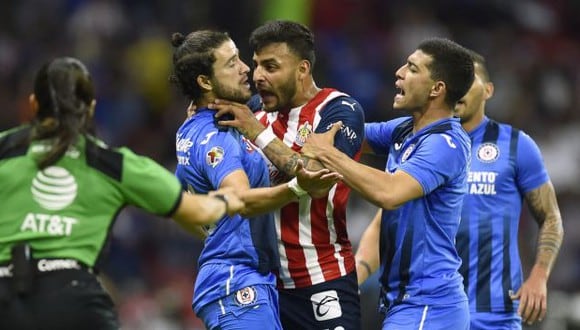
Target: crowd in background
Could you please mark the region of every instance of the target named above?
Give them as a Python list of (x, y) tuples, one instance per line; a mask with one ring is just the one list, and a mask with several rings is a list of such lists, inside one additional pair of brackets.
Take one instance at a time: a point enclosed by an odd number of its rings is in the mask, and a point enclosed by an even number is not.
[[(246, 63), (252, 63), (246, 44), (250, 31), (268, 18), (284, 18), (298, 20), (310, 26), (316, 34), (317, 52), (315, 75), (320, 87), (335, 87), (356, 97), (364, 107), (367, 121), (380, 121), (402, 115), (392, 110), (396, 69), (405, 61), (406, 55), (423, 39), (430, 36), (445, 36), (479, 52), (487, 58), (496, 93), (487, 106), (488, 116), (524, 130), (538, 142), (558, 195), (565, 231), (564, 243), (549, 282), (549, 310), (547, 320), (534, 327), (538, 329), (580, 329), (580, 226), (574, 224), (580, 214), (580, 83), (580, 2), (569, 0), (487, 0), (396, 1), (376, 0), (187, 0), (13, 0), (0, 2), (0, 129), (4, 130), (29, 119), (28, 96), (32, 89), (32, 75), (44, 61), (57, 56), (72, 55), (87, 63), (95, 81), (97, 92), (96, 122), (98, 135), (113, 146), (126, 145), (157, 160), (170, 169), (175, 167), (175, 132), (185, 117), (187, 101), (168, 81), (171, 68), (171, 33), (185, 33), (202, 28), (216, 28), (228, 31), (237, 44)], [(190, 303), (196, 263), (202, 244), (165, 219), (151, 217), (136, 209), (129, 208), (121, 213), (114, 227), (103, 273), (119, 307), (121, 319), (126, 329), (202, 329), (202, 324), (191, 312)], [(375, 212), (375, 208), (354, 194), (349, 211), (349, 227), (354, 246)], [(535, 255), (534, 242), (537, 226), (528, 214), (523, 214), (521, 224), (522, 261), (529, 267)], [(377, 280), (372, 278), (362, 289), (364, 328), (376, 327)], [(383, 167), (375, 158), (363, 157), (361, 161)]]

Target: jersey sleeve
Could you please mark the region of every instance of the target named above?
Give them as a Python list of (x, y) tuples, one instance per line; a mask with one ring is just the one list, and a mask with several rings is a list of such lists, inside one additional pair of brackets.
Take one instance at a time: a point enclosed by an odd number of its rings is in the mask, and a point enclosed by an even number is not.
[(154, 214), (159, 215), (168, 216), (172, 214), (179, 204), (181, 197), (182, 190), (179, 182), (171, 172), (151, 159), (143, 156), (138, 155), (126, 148), (122, 148), (119, 150), (123, 155), (123, 169), (121, 183), (121, 189), (127, 204), (133, 205)]
[(399, 169), (407, 173), (417, 180), (422, 186), (424, 194), (427, 195), (445, 182), (454, 178), (469, 165), (469, 156), (468, 152), (460, 147), (459, 142), (454, 140), (450, 135), (444, 133), (442, 134), (432, 134), (426, 137), (411, 154), (407, 161), (403, 163)]
[(338, 121), (342, 121), (343, 125), (340, 131), (336, 134), (334, 144), (338, 149), (352, 158), (360, 151), (364, 137), (364, 112), (362, 107), (357, 101), (350, 97), (339, 97), (327, 104), (320, 114), (321, 119), (315, 131), (317, 133), (323, 133), (329, 130), (332, 124)]
[(233, 130), (231, 129), (227, 131), (220, 132), (207, 141), (207, 143), (200, 145), (200, 152), (194, 155), (198, 158), (189, 160), (194, 164), (198, 164), (201, 171), (210, 182), (213, 190), (218, 189), (225, 177), (234, 171), (239, 169), (243, 169), (241, 149), (240, 141), (237, 138), (236, 134), (232, 134)]
[(520, 131), (519, 135), (517, 156), (516, 160), (517, 180), (517, 184), (520, 191), (524, 194), (536, 188), (549, 181), (549, 176), (545, 167), (543, 159), (539, 148), (532, 138), (524, 132)]
[(259, 94), (254, 94), (246, 104), (251, 110), (251, 111), (255, 113), (261, 110), (262, 110), (262, 106), (263, 106), (261, 98)]
[(365, 132), (365, 138), (367, 143), (373, 150), (374, 154), (379, 155), (388, 155), (390, 147), (393, 143), (392, 138), (394, 130), (397, 126), (409, 117), (403, 117), (384, 122), (380, 122), (366, 123), (364, 128)]

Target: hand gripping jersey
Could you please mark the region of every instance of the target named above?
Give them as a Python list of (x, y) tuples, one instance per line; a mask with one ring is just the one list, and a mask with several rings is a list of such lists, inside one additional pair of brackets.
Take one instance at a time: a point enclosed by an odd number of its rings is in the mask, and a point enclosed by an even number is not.
[[(193, 308), (197, 314), (201, 307), (248, 286), (258, 284), (268, 284), (275, 285), (275, 276), (270, 272), (278, 268), (279, 258), (276, 246), (276, 235), (273, 214), (267, 213), (250, 218), (244, 218), (239, 215), (225, 216), (214, 225), (208, 228), (208, 234), (198, 262), (200, 267), (198, 271), (194, 292)], [(244, 170), (248, 177), (251, 188), (270, 187), (268, 170), (261, 154), (256, 151), (255, 147), (236, 130), (218, 127), (214, 118), (215, 111), (205, 108), (201, 108), (179, 128), (176, 138), (176, 145), (178, 164), (176, 170), (176, 174), (184, 189), (198, 193), (206, 193), (219, 188), (224, 178), (232, 172), (239, 169)]]
[(393, 173), (397, 170), (402, 170), (417, 180), (423, 188), (424, 196), (408, 202), (395, 210), (382, 210), (380, 245), (382, 299), (386, 308), (402, 303), (421, 305), (444, 304), (453, 304), (467, 299), (463, 290), (462, 279), (458, 271), (461, 262), (455, 248), (455, 238), (459, 225), (462, 202), (466, 191), (466, 184), (470, 155), (470, 143), (467, 135), (456, 118), (442, 119), (414, 132), (412, 118), (404, 117), (385, 122), (365, 124), (365, 133), (368, 142), (377, 154), (388, 155), (386, 171)]
[(116, 216), (125, 205), (134, 205), (154, 214), (166, 216), (172, 214), (181, 200), (181, 186), (171, 173), (150, 159), (135, 154), (127, 148), (112, 149), (99, 140), (91, 137), (81, 137), (75, 146), (69, 148), (65, 155), (53, 165), (40, 171), (34, 159), (51, 147), (46, 141), (27, 142), (31, 127), (22, 126), (0, 134), (0, 199), (2, 203), (2, 215), (0, 219), (0, 263), (10, 260), (10, 247), (16, 242), (30, 242), (33, 258), (73, 258), (91, 267), (96, 264)]
[(512, 301), (508, 295), (516, 292), (522, 284), (522, 271), (518, 248), (518, 228), (523, 198), (525, 194), (549, 181), (539, 149), (533, 140), (526, 134), (506, 124), (500, 124), (486, 117), (483, 122), (469, 134), (472, 141), (472, 161), (467, 183), (469, 192), (465, 197), (461, 224), (457, 238), (457, 248), (463, 261), (460, 271), (464, 278), (464, 283), (469, 299), (471, 312), (513, 312), (517, 311), (519, 301)]
[[(310, 196), (303, 196), (299, 201), (288, 204), (276, 214), (276, 228), (279, 239), (279, 251), (281, 259), (281, 267), (278, 279), (279, 287), (287, 289), (307, 287), (342, 277), (355, 270), (351, 244), (348, 238), (346, 222), (346, 209), (350, 188), (340, 182), (331, 189), (327, 196), (313, 200)], [(334, 122), (343, 121), (343, 128), (336, 135), (334, 146), (357, 161), (360, 157), (360, 150), (364, 136), (364, 113), (359, 103), (349, 96), (333, 89), (327, 88), (322, 90), (305, 105), (290, 110), (286, 113), (276, 112), (268, 113), (261, 111), (256, 112), (257, 118), (266, 126), (271, 126), (275, 135), (295, 151), (300, 151), (306, 139), (311, 132), (321, 133), (327, 131)], [(287, 180), (275, 166), (268, 161), (272, 182), (276, 184)]]

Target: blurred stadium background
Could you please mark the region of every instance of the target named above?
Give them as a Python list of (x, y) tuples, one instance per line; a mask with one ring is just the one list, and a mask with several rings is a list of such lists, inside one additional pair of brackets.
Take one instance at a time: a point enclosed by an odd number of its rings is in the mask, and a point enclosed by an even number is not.
[[(580, 327), (580, 225), (574, 223), (580, 216), (580, 92), (580, 0), (450, 0), (426, 1), (348, 0), (31, 0), (10, 0), (0, 2), (0, 129), (4, 130), (29, 119), (27, 98), (31, 90), (34, 71), (45, 61), (55, 56), (72, 55), (88, 64), (96, 82), (98, 99), (96, 117), (99, 135), (112, 145), (126, 145), (157, 160), (170, 169), (175, 167), (174, 133), (184, 118), (187, 102), (167, 81), (171, 66), (170, 36), (173, 31), (186, 33), (199, 28), (217, 28), (228, 31), (239, 47), (243, 58), (250, 64), (247, 39), (254, 27), (271, 18), (295, 19), (309, 25), (316, 34), (318, 58), (315, 70), (318, 85), (336, 87), (356, 97), (364, 105), (367, 121), (385, 120), (399, 115), (391, 111), (394, 88), (394, 73), (422, 38), (430, 36), (446, 36), (487, 56), (496, 91), (488, 106), (488, 115), (523, 129), (539, 143), (557, 191), (565, 229), (565, 240), (549, 283), (549, 310), (547, 319), (540, 324), (526, 329), (570, 330)], [(203, 329), (201, 322), (193, 315), (189, 306), (201, 242), (188, 236), (170, 221), (145, 215), (141, 210), (129, 208), (121, 213), (114, 227), (103, 273), (116, 303), (125, 329)], [(350, 206), (350, 233), (354, 246), (377, 209), (354, 194)], [(377, 276), (362, 286), (364, 329), (378, 328), (377, 301)], [(528, 213), (521, 218), (522, 257), (527, 270), (533, 259), (537, 227)], [(361, 161), (380, 167), (384, 166), (380, 159), (365, 157)]]

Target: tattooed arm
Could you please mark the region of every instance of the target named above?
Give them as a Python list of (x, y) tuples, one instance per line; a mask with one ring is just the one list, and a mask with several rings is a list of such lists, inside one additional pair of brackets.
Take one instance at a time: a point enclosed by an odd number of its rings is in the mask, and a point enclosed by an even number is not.
[(525, 199), (532, 214), (539, 227), (537, 249), (535, 262), (529, 276), (513, 298), (520, 299), (520, 304), (518, 312), (522, 317), (523, 321), (532, 324), (537, 320), (540, 321), (544, 318), (547, 308), (547, 281), (558, 254), (563, 238), (563, 226), (554, 188), (551, 182), (549, 181), (540, 187), (529, 192), (525, 195)]
[(534, 267), (540, 268), (549, 276), (559, 251), (563, 237), (563, 226), (554, 188), (551, 182), (548, 182), (538, 188), (527, 193), (525, 198), (535, 220), (538, 224), (540, 229), (539, 231), (536, 258)]

